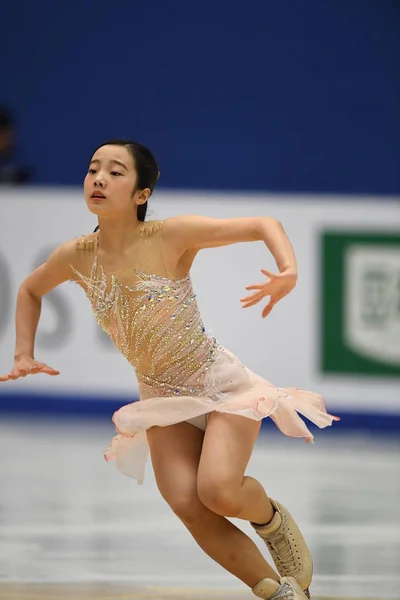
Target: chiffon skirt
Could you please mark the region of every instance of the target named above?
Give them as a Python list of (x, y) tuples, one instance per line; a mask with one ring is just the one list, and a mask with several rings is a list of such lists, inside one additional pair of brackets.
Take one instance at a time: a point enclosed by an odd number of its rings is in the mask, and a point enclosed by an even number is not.
[(197, 427), (204, 428), (208, 414), (215, 411), (240, 416), (258, 421), (267, 417), (273, 420), (280, 431), (288, 437), (303, 438), (308, 442), (313, 442), (313, 436), (301, 416), (305, 417), (320, 428), (329, 426), (340, 418), (328, 414), (323, 397), (316, 393), (295, 388), (282, 388), (276, 387), (244, 366), (237, 357), (220, 346), (216, 354), (216, 358), (204, 376), (204, 395), (182, 396), (183, 395), (163, 396), (155, 385), (153, 397), (148, 397), (124, 406), (114, 413), (113, 419), (118, 435), (113, 438), (110, 446), (104, 454), (107, 461), (115, 460), (118, 470), (142, 483), (149, 450), (146, 431), (153, 426), (167, 426), (182, 422), (190, 422)]

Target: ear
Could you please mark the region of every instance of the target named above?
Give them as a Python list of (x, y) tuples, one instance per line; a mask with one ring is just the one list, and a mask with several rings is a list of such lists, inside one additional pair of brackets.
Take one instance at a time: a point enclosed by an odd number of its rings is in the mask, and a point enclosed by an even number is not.
[(135, 197), (136, 195), (135, 201), (138, 205), (146, 203), (151, 194), (151, 190), (148, 188), (143, 189), (145, 190), (141, 190), (137, 192), (136, 191)]

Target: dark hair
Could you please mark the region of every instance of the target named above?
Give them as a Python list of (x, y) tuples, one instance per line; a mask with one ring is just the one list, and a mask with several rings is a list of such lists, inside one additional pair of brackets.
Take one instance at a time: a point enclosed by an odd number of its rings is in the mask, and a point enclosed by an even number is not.
[[(125, 147), (132, 157), (137, 173), (137, 185), (134, 192), (148, 188), (152, 194), (160, 174), (157, 162), (152, 153), (144, 146), (138, 143), (132, 141), (120, 139), (115, 139), (104, 142), (96, 148), (95, 152), (105, 145), (113, 145)], [(137, 206), (137, 217), (139, 221), (144, 222), (146, 216), (148, 203), (146, 202)], [(97, 226), (95, 232), (100, 228)]]

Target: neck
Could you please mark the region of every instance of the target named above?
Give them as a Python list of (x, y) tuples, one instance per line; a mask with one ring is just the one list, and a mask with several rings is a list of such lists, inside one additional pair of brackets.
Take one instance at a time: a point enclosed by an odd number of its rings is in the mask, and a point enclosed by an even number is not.
[(121, 253), (126, 249), (139, 234), (142, 223), (137, 218), (135, 214), (130, 216), (117, 219), (109, 219), (99, 218), (98, 222), (100, 227), (99, 236), (99, 245), (105, 252)]

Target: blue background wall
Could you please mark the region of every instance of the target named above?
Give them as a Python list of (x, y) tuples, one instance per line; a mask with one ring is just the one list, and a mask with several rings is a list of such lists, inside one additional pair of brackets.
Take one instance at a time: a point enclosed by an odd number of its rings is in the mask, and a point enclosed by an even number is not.
[(16, 1), (3, 4), (0, 49), (2, 59), (0, 100), (14, 107), (19, 121), (20, 140), (24, 158), (36, 167), (36, 181), (49, 184), (80, 184), (93, 146), (109, 137), (131, 137), (151, 147), (161, 164), (161, 185), (167, 187), (394, 194), (400, 192), (400, 94), (399, 71), (400, 41), (400, 4), (394, 0), (287, 0), (238, 3), (181, 0), (136, 2), (130, 0)]

